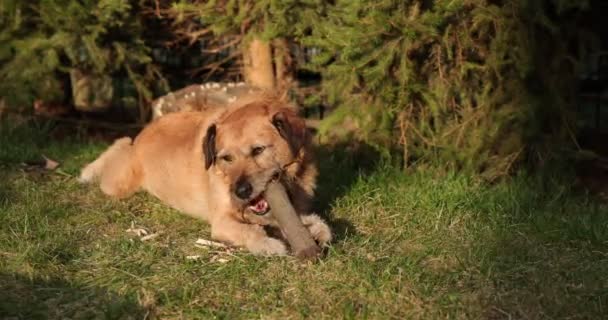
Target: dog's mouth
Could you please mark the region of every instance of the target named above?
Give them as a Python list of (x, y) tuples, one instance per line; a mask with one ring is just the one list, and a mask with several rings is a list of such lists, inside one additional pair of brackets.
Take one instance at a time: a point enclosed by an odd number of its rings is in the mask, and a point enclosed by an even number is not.
[(253, 212), (258, 215), (263, 215), (270, 211), (270, 206), (264, 197), (264, 193), (262, 193), (256, 197), (249, 202), (249, 204), (248, 208)]

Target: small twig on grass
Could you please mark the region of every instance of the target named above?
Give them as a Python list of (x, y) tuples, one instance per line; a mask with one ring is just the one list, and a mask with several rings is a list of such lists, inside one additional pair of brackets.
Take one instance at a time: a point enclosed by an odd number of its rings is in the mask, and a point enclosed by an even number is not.
[(155, 238), (164, 233), (161, 231), (159, 231), (159, 232), (147, 235), (140, 238), (141, 241), (147, 241)]
[(234, 251), (230, 250), (229, 250), (224, 252), (225, 254), (235, 258), (241, 261), (242, 262), (245, 260), (240, 257), (232, 253)]
[(64, 176), (69, 178), (73, 178), (74, 176), (68, 173), (67, 173), (61, 169), (57, 168), (59, 169), (54, 170), (53, 172), (58, 174), (59, 175)]
[(124, 270), (120, 269), (116, 267), (109, 267), (112, 269), (116, 271), (118, 271), (126, 275), (133, 277), (135, 279), (140, 280), (138, 281), (142, 281), (144, 280), (140, 277), (134, 274)]
[(216, 255), (211, 258), (210, 262), (215, 262), (222, 263), (222, 264), (226, 263), (230, 261), (230, 259), (223, 258), (218, 255)]
[(124, 230), (128, 233), (132, 233), (140, 237), (147, 236), (149, 232), (144, 228), (136, 228), (133, 220), (131, 223), (130, 229), (129, 227), (127, 230)]
[(228, 246), (222, 243), (204, 239), (200, 238), (195, 242), (196, 247), (197, 246), (201, 247), (211, 247), (224, 248), (228, 248)]

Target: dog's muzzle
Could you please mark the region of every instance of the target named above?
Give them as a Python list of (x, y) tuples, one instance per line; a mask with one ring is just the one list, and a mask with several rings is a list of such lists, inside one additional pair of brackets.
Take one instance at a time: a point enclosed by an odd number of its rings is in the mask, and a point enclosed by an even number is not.
[(249, 206), (248, 207), (251, 211), (257, 215), (263, 215), (269, 212), (270, 211), (270, 207), (268, 203), (264, 197), (264, 193), (261, 193), (261, 194), (249, 202)]
[[(269, 212), (271, 208), (265, 197), (264, 191), (256, 197), (251, 200), (248, 204), (248, 209), (252, 211), (255, 215), (264, 215)], [(274, 181), (280, 178), (282, 172), (278, 171), (273, 174), (271, 178), (267, 183)], [(238, 193), (238, 186), (236, 191)], [(236, 195), (241, 197), (238, 194)]]
[(253, 188), (250, 182), (243, 178), (242, 178), (237, 181), (235, 191), (234, 191), (238, 198), (244, 200), (248, 199), (251, 195), (253, 191)]

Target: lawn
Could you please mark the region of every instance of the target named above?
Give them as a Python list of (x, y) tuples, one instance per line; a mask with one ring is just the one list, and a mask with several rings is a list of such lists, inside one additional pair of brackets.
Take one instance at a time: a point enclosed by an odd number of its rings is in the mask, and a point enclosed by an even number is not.
[[(467, 176), (420, 168), (405, 173), (374, 161), (344, 152), (320, 150), (321, 175), (317, 208), (331, 223), (337, 237), (322, 260), (306, 265), (288, 257), (257, 257), (241, 251), (196, 247), (195, 240), (210, 237), (208, 225), (173, 211), (142, 192), (123, 202), (105, 198), (98, 189), (76, 183), (79, 167), (91, 160), (107, 145), (76, 130), (60, 140), (53, 124), (33, 122), (19, 125), (0, 122), (0, 319), (76, 319), (211, 318), (234, 319), (366, 318), (385, 319), (599, 319), (608, 314), (608, 206), (579, 190), (574, 190), (568, 178), (520, 175), (490, 186)], [(62, 163), (57, 171), (45, 171), (20, 164), (44, 155)], [(127, 229), (140, 228), (158, 235), (146, 241)]]

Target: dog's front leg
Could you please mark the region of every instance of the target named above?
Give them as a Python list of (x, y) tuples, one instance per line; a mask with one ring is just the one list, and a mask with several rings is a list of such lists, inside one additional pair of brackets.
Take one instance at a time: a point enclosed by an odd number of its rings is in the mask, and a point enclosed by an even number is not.
[(277, 239), (269, 237), (261, 225), (248, 224), (238, 221), (231, 216), (227, 215), (215, 220), (211, 224), (212, 237), (217, 240), (226, 242), (232, 245), (243, 247), (247, 249), (254, 254), (261, 255), (287, 255), (287, 249), (285, 243)]
[(300, 215), (300, 218), (305, 227), (308, 229), (312, 236), (318, 243), (321, 246), (326, 246), (332, 239), (332, 234), (331, 230), (325, 221), (315, 214), (309, 214), (305, 215)]

